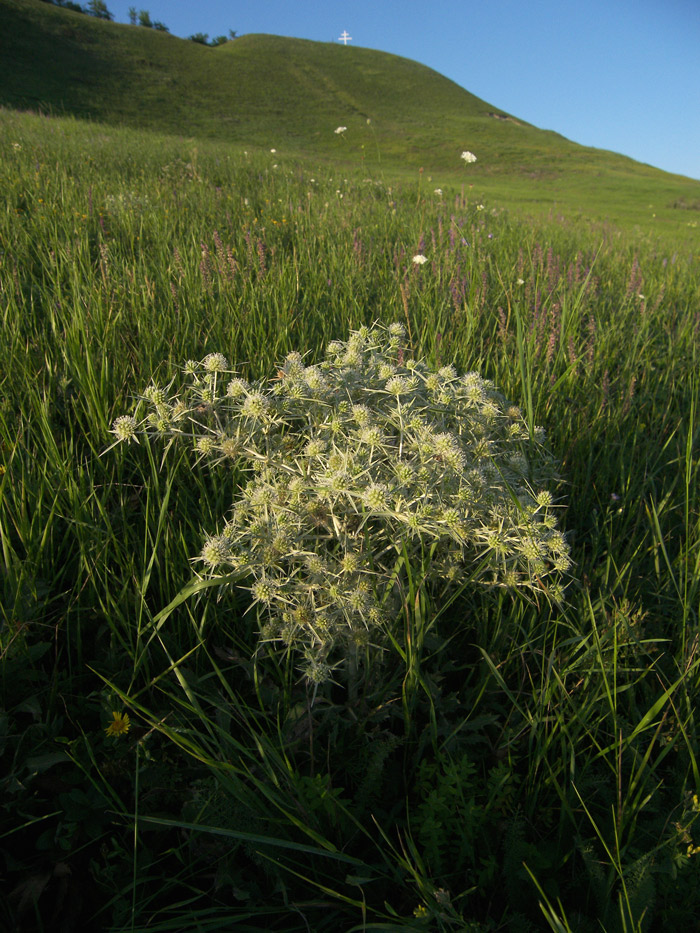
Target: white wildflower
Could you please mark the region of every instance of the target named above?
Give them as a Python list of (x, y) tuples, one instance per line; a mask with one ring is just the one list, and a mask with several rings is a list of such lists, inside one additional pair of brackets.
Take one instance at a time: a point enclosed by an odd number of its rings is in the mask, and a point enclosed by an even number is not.
[(463, 151), (461, 154), (461, 159), (468, 163), (473, 163), (477, 161), (476, 155), (470, 151)]

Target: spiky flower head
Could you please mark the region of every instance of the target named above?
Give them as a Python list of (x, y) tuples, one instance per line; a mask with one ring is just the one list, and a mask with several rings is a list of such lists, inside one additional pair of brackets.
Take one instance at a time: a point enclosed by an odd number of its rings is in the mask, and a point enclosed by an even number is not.
[(252, 586), (251, 590), (254, 600), (267, 604), (271, 603), (275, 596), (277, 591), (277, 586), (273, 581), (267, 578), (263, 577)]
[(238, 458), (242, 454), (243, 448), (240, 439), (236, 437), (224, 436), (218, 441), (218, 448), (223, 457), (234, 459)]
[(304, 449), (304, 455), (310, 458), (317, 457), (324, 453), (327, 447), (326, 442), (319, 438), (312, 438), (307, 443)]
[(120, 442), (125, 441), (137, 440), (136, 434), (138, 429), (138, 423), (134, 417), (125, 415), (117, 417), (113, 423), (112, 431)]
[(231, 552), (231, 539), (227, 534), (214, 536), (209, 538), (205, 543), (200, 554), (200, 560), (204, 562), (209, 569), (213, 570), (217, 568), (227, 561)]
[(357, 424), (361, 426), (365, 426), (369, 424), (372, 418), (372, 414), (367, 405), (361, 404), (352, 406), (352, 415)]
[(385, 484), (379, 483), (373, 483), (365, 490), (363, 498), (369, 508), (374, 511), (380, 511), (386, 508), (388, 497), (388, 490)]
[(382, 430), (376, 425), (369, 425), (362, 428), (359, 433), (359, 438), (362, 443), (374, 447), (381, 447), (385, 440)]
[(214, 451), (216, 446), (216, 442), (215, 438), (209, 435), (205, 435), (197, 438), (195, 445), (197, 452), (204, 455), (207, 455)]
[(341, 566), (343, 573), (356, 573), (359, 569), (361, 565), (361, 559), (359, 554), (355, 551), (349, 550), (344, 553), (341, 560)]
[(262, 419), (265, 415), (270, 407), (270, 401), (262, 392), (254, 391), (247, 395), (241, 407), (242, 413), (247, 417), (253, 419)]
[(326, 381), (320, 371), (317, 367), (308, 367), (304, 372), (304, 376), (306, 383), (311, 390), (315, 392), (323, 392), (326, 387)]
[(245, 395), (249, 389), (249, 384), (244, 380), (240, 378), (234, 378), (228, 382), (226, 389), (227, 396), (234, 399), (239, 398)]
[(202, 364), (206, 372), (214, 373), (229, 370), (229, 363), (226, 357), (220, 353), (216, 352), (210, 354), (205, 357)]
[(144, 399), (153, 403), (154, 406), (162, 406), (165, 402), (167, 397), (167, 393), (165, 389), (156, 385), (150, 385), (144, 392)]
[(393, 376), (388, 379), (385, 386), (385, 390), (391, 395), (398, 397), (410, 391), (410, 384), (406, 378), (401, 376)]

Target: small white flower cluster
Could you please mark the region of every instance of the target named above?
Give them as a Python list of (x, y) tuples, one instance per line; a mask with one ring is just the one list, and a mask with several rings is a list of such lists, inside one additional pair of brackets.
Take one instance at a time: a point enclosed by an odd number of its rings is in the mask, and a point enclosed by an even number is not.
[(463, 151), (461, 154), (461, 159), (468, 163), (473, 163), (477, 161), (476, 155), (470, 151)]
[(128, 190), (123, 191), (116, 195), (107, 195), (105, 198), (105, 206), (112, 214), (121, 211), (126, 212), (147, 210), (152, 203), (148, 197)]
[(342, 134), (347, 131), (347, 127), (345, 126), (338, 126), (334, 131), (335, 134), (338, 135)]
[(506, 401), (490, 381), (473, 372), (460, 376), (450, 364), (434, 372), (423, 362), (404, 357), (404, 327), (398, 324), (360, 328), (345, 341), (331, 341), (323, 362), (306, 366), (300, 353), (289, 353), (273, 381), (251, 384), (233, 374), (225, 357), (218, 353), (185, 364), (186, 386), (178, 393), (152, 384), (146, 391), (135, 415), (117, 418), (112, 429), (118, 440), (136, 439), (139, 432), (189, 440), (197, 456), (215, 462), (233, 461), (250, 469), (250, 476), (221, 531), (207, 537), (198, 559), (208, 576), (235, 574), (259, 608), (260, 640), (298, 651), (304, 676), (314, 685), (328, 679), (335, 668), (380, 645), (386, 628), (397, 622), (409, 566), (417, 569), (430, 551), (425, 582), (439, 596), (445, 587), (466, 582), (544, 590), (554, 601), (563, 598), (562, 577), (571, 566), (567, 541), (557, 525), (553, 496), (545, 487), (556, 475), (539, 427), (531, 437), (520, 410)]

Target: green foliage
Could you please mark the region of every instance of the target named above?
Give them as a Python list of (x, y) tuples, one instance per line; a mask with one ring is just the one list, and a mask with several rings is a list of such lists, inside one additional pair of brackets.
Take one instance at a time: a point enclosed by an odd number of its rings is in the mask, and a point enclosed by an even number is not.
[[(361, 165), (343, 170), (284, 151), (160, 136), (69, 119), (0, 111), (0, 269), (3, 375), (0, 418), (0, 926), (28, 928), (321, 930), (649, 930), (693, 927), (700, 873), (698, 733), (700, 553), (698, 433), (697, 249), (639, 234), (569, 222), (525, 224), (454, 184), (399, 179)], [(302, 385), (305, 412), (322, 407), (305, 377), (321, 370), (329, 341), (377, 325), (373, 340), (399, 319), (407, 327), (402, 368), (379, 383), (365, 404), (389, 436), (390, 378), (409, 378), (408, 360), (425, 360), (416, 371), (429, 407), (427, 380), (450, 365), (489, 381), (519, 408), (526, 456), (539, 423), (562, 475), (560, 520), (577, 572), (560, 606), (534, 588), (523, 599), (501, 587), (443, 588), (423, 582), (442, 538), (390, 553), (403, 582), (384, 606), (386, 640), (355, 692), (328, 681), (315, 691), (279, 653), (260, 649), (251, 595), (207, 573), (188, 591), (193, 567), (201, 573), (202, 532), (224, 527), (252, 475), (238, 459), (192, 469), (190, 444), (218, 434), (213, 410), (192, 412), (197, 393), (240, 378), (278, 413), (285, 385)], [(108, 428), (125, 409), (140, 422), (154, 402), (129, 394), (148, 385), (189, 398), (181, 445), (164, 454), (155, 425), (135, 443), (104, 451)], [(216, 416), (243, 433), (246, 419), (226, 394)], [(293, 377), (268, 380), (300, 346), (309, 350)], [(120, 30), (95, 18), (71, 16), (72, 30)], [(207, 369), (215, 353), (236, 361), (236, 374)], [(109, 736), (106, 727), (127, 711), (130, 730)], [(204, 61), (230, 55), (181, 44)], [(46, 17), (65, 24), (69, 14), (45, 4)], [(427, 489), (451, 480), (444, 464)], [(188, 376), (179, 367), (188, 356), (199, 362)], [(299, 432), (281, 424), (274, 443)], [(176, 43), (143, 30), (142, 40)]]
[(136, 7), (130, 7), (128, 12), (130, 25), (139, 25), (143, 27), (152, 29), (163, 32), (169, 32), (168, 27), (160, 21), (153, 21), (151, 20), (149, 11), (143, 10), (137, 12)]
[(481, 862), (488, 864), (489, 847), (479, 847), (486, 840), (482, 836), (490, 821), (488, 810), (484, 808), (482, 796), (477, 789), (479, 779), (475, 765), (466, 752), (456, 762), (446, 757), (438, 763), (424, 760), (419, 765), (416, 788), (417, 805), (412, 829), (431, 875), (438, 878), (449, 875), (456, 865), (470, 877), (475, 878)]
[(102, 0), (89, 0), (87, 7), (89, 14), (98, 18), (109, 21), (113, 20), (113, 14), (109, 11), (106, 3)]

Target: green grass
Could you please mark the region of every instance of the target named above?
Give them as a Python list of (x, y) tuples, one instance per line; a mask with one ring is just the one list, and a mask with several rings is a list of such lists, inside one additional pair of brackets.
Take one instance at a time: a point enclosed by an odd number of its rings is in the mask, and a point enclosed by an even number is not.
[[(213, 49), (154, 30), (99, 20), (35, 0), (0, 0), (0, 27), (5, 38), (0, 66), (0, 104), (14, 108), (77, 116), (116, 126), (125, 125), (178, 136), (217, 139), (251, 150), (277, 149), (288, 157), (310, 155), (335, 163), (343, 173), (362, 166), (363, 173), (414, 182), (425, 191), (463, 184), (470, 196), (504, 206), (526, 217), (579, 220), (631, 231), (639, 238), (691, 244), (697, 240), (697, 206), (700, 201), (700, 181), (669, 174), (624, 157), (572, 143), (555, 132), (540, 130), (480, 99), (434, 71), (415, 62), (374, 50), (265, 35), (247, 35)], [(468, 167), (458, 158), (465, 148), (477, 153), (478, 162)], [(340, 124), (348, 128), (341, 138), (333, 132)]]
[[(698, 737), (700, 538), (698, 488), (698, 258), (691, 243), (557, 217), (528, 223), (447, 181), (441, 198), (423, 178), (399, 182), (384, 166), (345, 168), (311, 155), (244, 151), (221, 140), (186, 140), (113, 126), (2, 111), (0, 115), (0, 283), (1, 291), (0, 498), (0, 787), (1, 923), (10, 929), (193, 930), (507, 930), (644, 931), (689, 927), (695, 920), (700, 864)], [(187, 452), (165, 452), (155, 443), (112, 448), (109, 428), (154, 376), (166, 384), (186, 359), (220, 350), (249, 378), (270, 377), (286, 353), (297, 348), (318, 359), (326, 342), (374, 320), (405, 322), (414, 353), (490, 377), (546, 434), (562, 468), (562, 520), (572, 546), (576, 570), (562, 609), (487, 590), (467, 591), (447, 606), (422, 586), (416, 566), (383, 663), (371, 665), (355, 700), (336, 687), (321, 688), (313, 705), (293, 666), (271, 654), (252, 659), (258, 635), (246, 592), (202, 591), (162, 614), (193, 577), (192, 558), (232, 505), (240, 478), (236, 470), (197, 469)], [(104, 735), (113, 711), (128, 711), (132, 729), (119, 739)], [(420, 249), (429, 261), (419, 268), (411, 259)]]

